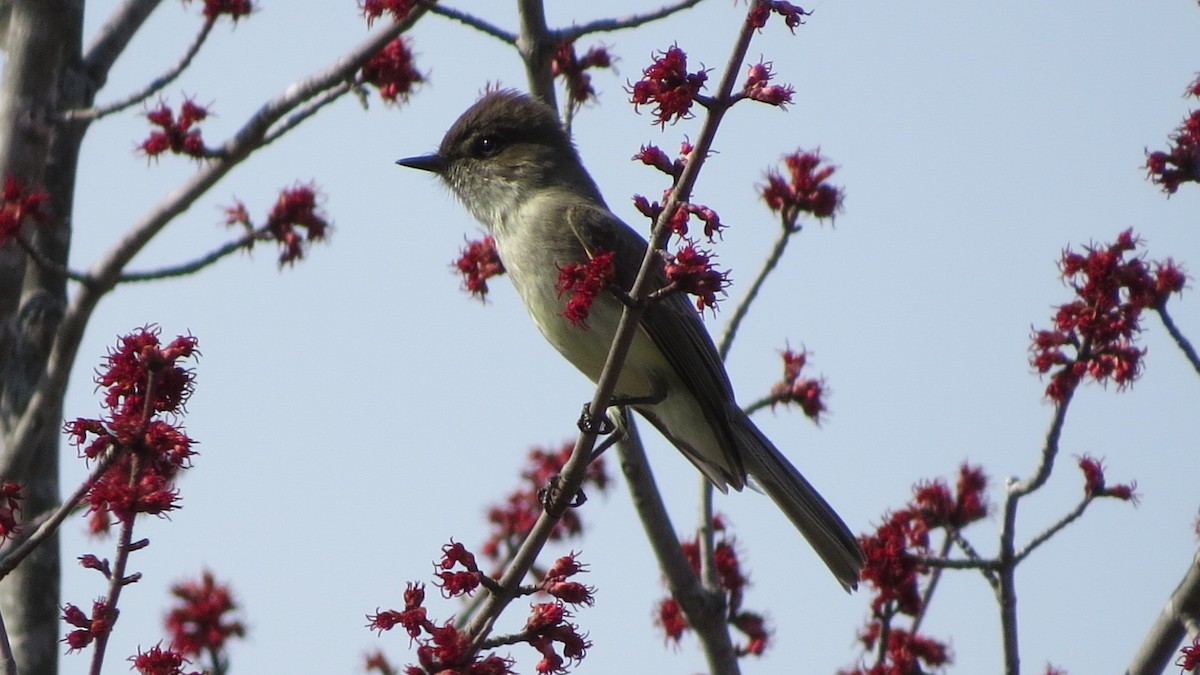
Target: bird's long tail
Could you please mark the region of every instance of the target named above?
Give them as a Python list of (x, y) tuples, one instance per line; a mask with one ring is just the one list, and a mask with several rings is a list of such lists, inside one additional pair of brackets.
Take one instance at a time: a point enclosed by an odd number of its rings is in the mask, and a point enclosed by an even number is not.
[(743, 456), (744, 468), (794, 524), (847, 591), (856, 589), (865, 558), (858, 541), (835, 511), (817, 491), (744, 414), (732, 424)]

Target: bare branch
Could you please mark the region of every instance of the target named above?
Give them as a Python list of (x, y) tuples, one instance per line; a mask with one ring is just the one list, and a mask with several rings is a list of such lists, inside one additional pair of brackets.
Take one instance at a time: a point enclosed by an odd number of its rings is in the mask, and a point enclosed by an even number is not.
[(1200, 375), (1200, 358), (1191, 343), (1180, 331), (1167, 311), (1165, 302), (1155, 308), (1167, 330), (1196, 372)]
[(795, 224), (794, 220), (790, 223), (784, 220), (779, 234), (770, 252), (756, 276), (732, 314), (719, 342), (718, 351), (722, 360), (726, 359), (741, 324), (769, 275), (777, 266), (793, 234), (800, 232), (800, 228)]
[(499, 40), (507, 44), (515, 46), (518, 38), (516, 34), (502, 29), (473, 15), (427, 0), (422, 0), (419, 5), (427, 9), (430, 13), (454, 20)]
[(1077, 505), (1055, 523), (1036, 536), (1027, 543), (1023, 549), (1015, 553), (1012, 561), (1013, 565), (1019, 564), (1023, 560), (1038, 547), (1047, 541), (1058, 532), (1081, 516), (1085, 510), (1093, 500), (1092, 496), (1086, 494)]
[(270, 144), (294, 128), (313, 115), (322, 108), (338, 99), (347, 93), (357, 90), (362, 86), (360, 81), (345, 81), (324, 92), (289, 116), (282, 122), (265, 135), (260, 145), (264, 146)]
[(148, 17), (161, 2), (161, 0), (126, 0), (103, 25), (83, 55), (85, 69), (92, 79), (96, 89), (101, 88), (106, 81), (110, 69)]
[(1170, 597), (1161, 613), (1151, 627), (1126, 671), (1126, 675), (1157, 675), (1166, 672), (1167, 667), (1178, 654), (1179, 645), (1191, 627), (1194, 632), (1200, 623), (1200, 551), (1193, 558), (1182, 580)]
[(18, 675), (18, 672), (15, 658), (8, 635), (7, 628), (4, 623), (2, 615), (0, 618), (0, 675)]
[(148, 281), (183, 276), (195, 273), (213, 264), (236, 251), (250, 246), (259, 237), (259, 233), (249, 233), (241, 238), (227, 242), (218, 248), (195, 260), (173, 266), (148, 271), (123, 273), (118, 279), (118, 283)]
[(626, 17), (609, 19), (602, 19), (560, 31), (559, 35), (561, 39), (568, 40), (576, 39), (586, 34), (600, 32), (610, 32), (637, 27), (644, 24), (660, 20), (699, 4), (703, 0), (681, 0), (673, 4), (664, 6), (648, 13), (631, 15)]
[(187, 68), (204, 43), (215, 23), (215, 18), (205, 19), (200, 29), (179, 61), (164, 73), (150, 81), (147, 85), (123, 98), (108, 104), (80, 110), (68, 110), (63, 113), (63, 118), (68, 121), (93, 121), (107, 115), (122, 111), (147, 99), (171, 83)]
[(68, 268), (47, 257), (41, 250), (34, 246), (25, 237), (19, 236), (14, 239), (36, 265), (53, 273), (61, 275), (71, 280), (84, 284), (88, 284), (92, 281), (88, 275)]

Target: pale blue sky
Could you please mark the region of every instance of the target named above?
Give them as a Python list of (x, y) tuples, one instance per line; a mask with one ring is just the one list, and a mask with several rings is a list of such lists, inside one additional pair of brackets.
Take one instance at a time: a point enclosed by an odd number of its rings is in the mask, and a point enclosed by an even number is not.
[[(716, 252), (734, 277), (729, 309), (773, 239), (776, 225), (753, 188), (784, 152), (818, 146), (836, 165), (848, 197), (836, 223), (806, 229), (766, 288), (730, 357), (730, 374), (744, 402), (758, 397), (780, 376), (778, 349), (804, 344), (832, 390), (828, 420), (818, 429), (796, 411), (760, 414), (760, 423), (859, 532), (905, 502), (916, 480), (954, 474), (963, 459), (982, 464), (993, 479), (990, 502), (999, 505), (1004, 478), (1030, 473), (1052, 412), (1027, 361), (1028, 333), (1069, 297), (1054, 267), (1061, 247), (1108, 239), (1130, 225), (1148, 241), (1150, 257), (1171, 257), (1200, 270), (1199, 199), (1192, 184), (1168, 201), (1142, 177), (1143, 149), (1157, 149), (1190, 108), (1180, 95), (1200, 67), (1200, 9), (1193, 3), (878, 3), (826, 0), (794, 37), (775, 20), (750, 47), (798, 90), (788, 112), (747, 102), (728, 115), (695, 194), (730, 226)], [(66, 416), (92, 416), (99, 410), (87, 378), (117, 335), (148, 322), (199, 337), (198, 387), (186, 422), (202, 453), (182, 484), (183, 510), (137, 529), (153, 543), (130, 562), (145, 577), (125, 593), (108, 669), (124, 673), (126, 656), (159, 640), (169, 584), (207, 567), (234, 586), (251, 636), (232, 650), (235, 673), (356, 673), (364, 651), (379, 645), (399, 664), (413, 660), (404, 634), (376, 637), (362, 626), (375, 607), (399, 606), (405, 581), (427, 579), (438, 548), (452, 537), (472, 547), (484, 539), (483, 511), (512, 487), (527, 446), (567, 440), (592, 386), (543, 343), (506, 281), (498, 280), (487, 306), (463, 295), (447, 266), (477, 226), (432, 177), (394, 167), (393, 160), (433, 149), (450, 123), (488, 81), (524, 87), (514, 52), (457, 24), (431, 16), (410, 34), (429, 83), (399, 109), (342, 101), (227, 177), (136, 260), (138, 269), (188, 259), (224, 241), (221, 208), (237, 197), (260, 219), (283, 186), (316, 180), (336, 230), (306, 261), (280, 273), (270, 248), (232, 257), (196, 278), (124, 288), (102, 303), (88, 332), (67, 404)], [(1107, 459), (1111, 480), (1138, 480), (1141, 506), (1104, 501), (1023, 565), (1018, 575), (1023, 663), (1032, 674), (1048, 661), (1079, 674), (1123, 667), (1195, 553), (1199, 381), (1151, 319), (1145, 377), (1130, 393), (1087, 386), (1077, 398), (1064, 433), (1062, 463), (1048, 488), (1025, 503), (1018, 532), (1024, 541), (1075, 503), (1083, 482), (1070, 456), (1087, 452)], [(753, 584), (746, 605), (767, 612), (776, 631), (776, 648), (744, 673), (831, 672), (852, 665), (869, 593), (846, 597), (768, 499), (749, 493), (718, 500), (735, 528)], [(267, 98), (346, 51), (367, 33), (352, 1), (307, 4), (268, 2), (233, 29), (223, 21), (191, 71), (165, 93), (175, 106), (185, 93), (212, 107), (204, 137), (217, 142)], [(696, 64), (724, 65), (744, 6), (714, 0), (660, 25), (596, 38), (619, 56), (618, 73), (594, 76), (601, 102), (580, 112), (575, 125), (580, 152), (616, 213), (641, 226), (628, 197), (660, 191), (662, 175), (628, 162), (643, 142), (673, 149), (698, 121), (658, 129), (627, 105), (623, 85), (638, 76), (652, 51), (678, 43)], [(664, 591), (621, 485), (583, 510), (591, 535), (580, 544), (598, 602), (576, 618), (595, 644), (580, 672), (699, 672), (704, 666), (693, 640), (665, 648), (650, 614)], [(195, 166), (180, 157), (149, 163), (133, 152), (149, 126), (134, 112), (93, 126), (82, 159), (73, 263), (84, 268)], [(979, 575), (959, 572), (945, 578), (924, 630), (952, 644), (960, 674), (1001, 669), (996, 605)], [(172, 62), (199, 24), (198, 7), (164, 3), (114, 72), (102, 102), (131, 90)], [(679, 528), (693, 528), (698, 473), (649, 430), (649, 453)], [(98, 574), (70, 569), (63, 600), (83, 605), (103, 591)], [(110, 544), (88, 542), (75, 520), (66, 525), (65, 555), (111, 555)], [(454, 5), (515, 29), (511, 4), (465, 0)], [(595, 2), (551, 2), (551, 22), (596, 19)], [(1190, 291), (1173, 308), (1182, 330), (1200, 338), (1200, 313)], [(995, 519), (967, 531), (979, 550), (994, 552)], [(97, 28), (109, 3), (92, 2), (87, 27)], [(68, 484), (84, 471), (65, 448)], [(85, 658), (67, 656), (63, 673), (84, 672)], [(430, 611), (448, 617), (455, 605), (434, 599)], [(533, 652), (510, 650), (527, 673)], [(645, 3), (603, 3), (616, 14)], [(729, 312), (708, 321), (718, 333)]]

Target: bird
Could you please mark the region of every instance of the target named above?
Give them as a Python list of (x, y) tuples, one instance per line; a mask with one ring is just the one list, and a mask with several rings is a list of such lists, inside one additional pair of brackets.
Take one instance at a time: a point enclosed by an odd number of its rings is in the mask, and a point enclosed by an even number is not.
[[(585, 264), (595, 255), (612, 254), (612, 286), (625, 291), (631, 288), (646, 252), (648, 241), (611, 212), (554, 109), (540, 100), (516, 90), (490, 90), (466, 110), (446, 132), (436, 152), (397, 160), (399, 165), (435, 173), (465, 207), (492, 235), (501, 263), (540, 332), (560, 354), (594, 382), (599, 379), (625, 305), (618, 292), (606, 291), (595, 296), (584, 326), (566, 319), (558, 281), (563, 266)], [(614, 390), (614, 403), (627, 404), (648, 421), (721, 491), (742, 490), (750, 480), (769, 496), (806, 539), (845, 590), (855, 590), (865, 559), (861, 546), (839, 515), (738, 405), (722, 361), (697, 309), (682, 293), (668, 293), (646, 306)], [(660, 263), (651, 279), (656, 289), (668, 285)]]

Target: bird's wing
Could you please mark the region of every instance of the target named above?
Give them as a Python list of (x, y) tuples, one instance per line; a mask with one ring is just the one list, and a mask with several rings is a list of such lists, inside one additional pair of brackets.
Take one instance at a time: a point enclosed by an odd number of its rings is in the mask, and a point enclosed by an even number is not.
[[(732, 387), (714, 344), (697, 311), (682, 293), (671, 293), (648, 305), (640, 325), (664, 355), (678, 376), (706, 412), (707, 419), (720, 439), (729, 472), (728, 482), (739, 490), (744, 483), (745, 472), (730, 425), (728, 409), (733, 403)], [(646, 240), (606, 209), (592, 206), (573, 205), (567, 209), (566, 221), (591, 258), (599, 252), (614, 252), (614, 284), (627, 292), (632, 287), (648, 244)], [(650, 291), (664, 287), (668, 284), (660, 263), (654, 270)]]

